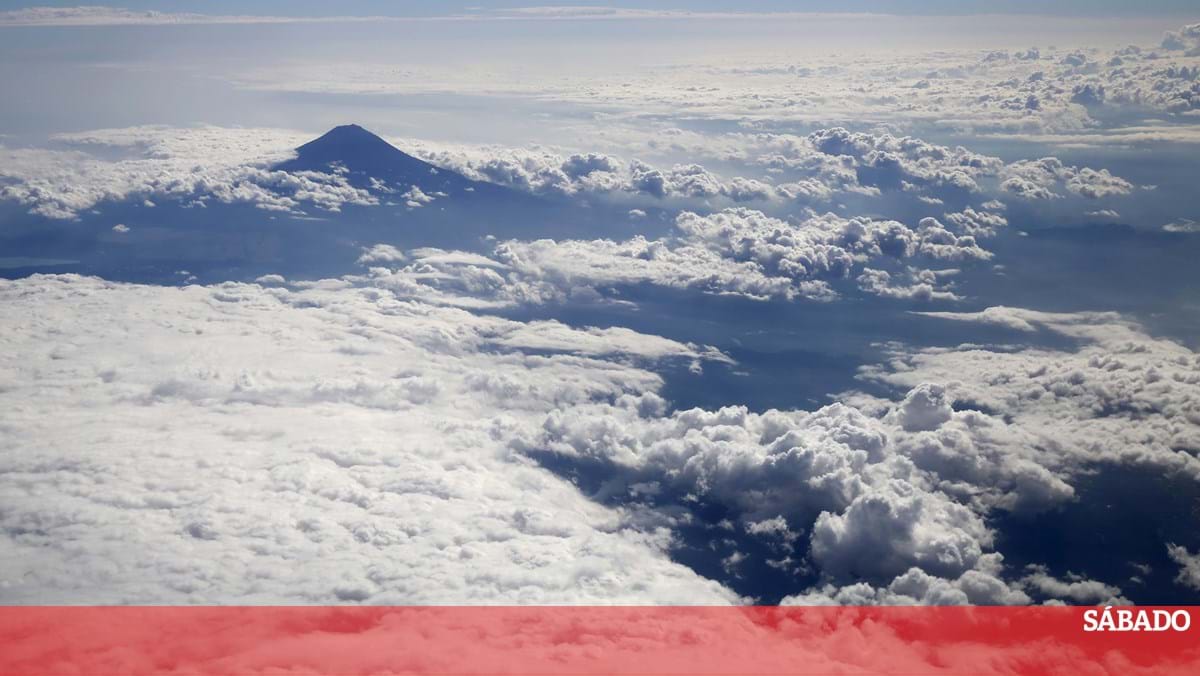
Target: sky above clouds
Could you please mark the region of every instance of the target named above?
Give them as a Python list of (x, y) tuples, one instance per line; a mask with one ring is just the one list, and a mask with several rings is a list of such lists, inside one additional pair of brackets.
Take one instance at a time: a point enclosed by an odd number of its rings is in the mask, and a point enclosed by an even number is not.
[(7, 603), (1006, 604), (1194, 603), (1200, 596), (1200, 283), (1191, 267), (1200, 249), (1194, 186), (1200, 130), (1200, 16), (1186, 3), (762, 3), (742, 3), (410, 3), (128, 3), (119, 8), (0, 3), (0, 209), (0, 599)]
[[(948, 14), (1015, 13), (1080, 15), (1100, 13), (1134, 13), (1127, 3), (1067, 1), (1050, 5), (1023, 0), (982, 1), (916, 0), (885, 2), (878, 0), (852, 0), (848, 2), (834, 2), (826, 0), (803, 0), (797, 3), (778, 0), (752, 0), (734, 3), (723, 0), (668, 0), (652, 3), (625, 1), (580, 0), (568, 4), (519, 0), (484, 0), (469, 2), (441, 2), (433, 4), (416, 0), (353, 0), (339, 4), (335, 13), (328, 4), (307, 0), (284, 2), (277, 0), (259, 0), (255, 2), (232, 2), (228, 0), (168, 0), (156, 2), (144, 0), (121, 4), (122, 9), (171, 13), (195, 13), (215, 15), (282, 16), (314, 17), (329, 16), (438, 16), (524, 10), (565, 12), (579, 12), (582, 8), (594, 13), (609, 13), (614, 10), (700, 12), (832, 12), (940, 15)], [(1177, 0), (1155, 0), (1138, 5), (1137, 14), (1185, 14), (1193, 8), (1187, 3)], [(60, 9), (77, 7), (67, 0), (43, 2), (40, 6)], [(30, 5), (14, 0), (4, 0), (0, 8), (13, 10), (26, 9)]]

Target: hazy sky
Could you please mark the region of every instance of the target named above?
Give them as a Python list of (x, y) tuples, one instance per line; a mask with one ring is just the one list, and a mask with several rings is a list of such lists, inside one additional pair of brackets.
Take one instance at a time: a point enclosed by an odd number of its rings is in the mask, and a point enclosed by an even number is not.
[[(1009, 13), (1059, 14), (1085, 16), (1105, 13), (1131, 15), (1162, 14), (1184, 14), (1194, 11), (1195, 3), (1188, 0), (1151, 0), (1135, 3), (1118, 0), (1066, 0), (1050, 3), (1039, 0), (746, 0), (735, 2), (724, 0), (665, 0), (654, 2), (619, 0), (573, 0), (555, 3), (530, 0), (485, 0), (434, 2), (419, 0), (352, 0), (333, 4), (317, 0), (257, 0), (248, 2), (229, 0), (134, 0), (113, 4), (120, 7), (161, 11), (296, 16), (363, 15), (424, 16), (468, 12), (485, 12), (501, 9), (556, 6), (640, 8), (645, 9), (672, 9), (690, 11), (743, 11), (870, 12), (904, 14), (954, 14)], [(2, 0), (0, 9), (17, 9), (32, 6), (68, 7), (80, 4), (69, 0), (50, 0), (32, 5), (27, 2)]]
[[(458, 137), (495, 142), (536, 139), (509, 136), (537, 115), (576, 115), (567, 103), (543, 90), (655, 73), (667, 76), (677, 67), (760, 67), (765, 63), (811, 66), (820, 63), (852, 64), (851, 55), (865, 55), (883, 64), (895, 53), (927, 53), (939, 50), (974, 50), (1158, 43), (1164, 31), (1178, 27), (1179, 19), (1154, 15), (1118, 19), (1104, 16), (1046, 18), (1033, 23), (1020, 16), (998, 18), (864, 16), (719, 19), (503, 20), (283, 23), (276, 24), (35, 26), (0, 28), (0, 88), (15, 93), (0, 110), (0, 128), (13, 137), (111, 126), (208, 123), (297, 127), (315, 131), (352, 118), (397, 134)], [(293, 3), (153, 3), (180, 11), (283, 14)], [(363, 13), (384, 12), (392, 3), (357, 3), (352, 9)], [(489, 95), (487, 109), (510, 112), (478, 119), (482, 93)], [(101, 13), (84, 21), (111, 21), (114, 15)], [(553, 141), (543, 125), (537, 126), (543, 142)], [(397, 104), (409, 114), (396, 116)], [(397, 102), (396, 93), (411, 94)]]

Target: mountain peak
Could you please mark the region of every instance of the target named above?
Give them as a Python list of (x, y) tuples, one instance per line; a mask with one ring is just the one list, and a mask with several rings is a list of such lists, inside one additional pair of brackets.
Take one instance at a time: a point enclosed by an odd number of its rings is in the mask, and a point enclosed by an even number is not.
[(328, 172), (334, 167), (339, 167), (354, 174), (382, 179), (406, 177), (406, 181), (416, 179), (431, 173), (433, 166), (401, 151), (377, 135), (356, 124), (348, 124), (335, 127), (318, 138), (296, 148), (297, 157), (276, 167), (288, 171), (305, 170)]
[(475, 196), (484, 194), (495, 195), (500, 188), (474, 182), (454, 171), (439, 168), (400, 150), (379, 136), (356, 124), (347, 124), (332, 128), (321, 136), (296, 148), (296, 157), (274, 166), (278, 170), (293, 171), (338, 172), (353, 186), (387, 194), (401, 194), (415, 186), (430, 195), (437, 193)]
[[(301, 158), (319, 161), (325, 159), (332, 161), (349, 159), (354, 156), (359, 156), (365, 153), (404, 154), (379, 136), (356, 124), (348, 124), (335, 127), (316, 139), (298, 147), (297, 152)], [(328, 157), (317, 157), (319, 155)]]

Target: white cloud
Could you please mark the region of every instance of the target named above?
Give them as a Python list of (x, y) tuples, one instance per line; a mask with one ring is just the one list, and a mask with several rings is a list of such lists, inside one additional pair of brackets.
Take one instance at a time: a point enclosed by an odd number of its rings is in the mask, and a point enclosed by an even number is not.
[[(1080, 341), (1072, 351), (959, 347), (897, 352), (887, 366), (864, 371), (867, 377), (898, 387), (896, 400), (856, 393), (815, 411), (668, 410), (658, 377), (638, 365), (670, 360), (729, 362), (716, 350), (617, 328), (572, 328), (555, 321), (516, 322), (392, 295), (386, 277), (298, 282), (263, 277), (263, 285), (145, 287), (74, 277), (37, 277), (0, 283), (6, 308), (37, 304), (8, 326), (0, 403), (10, 413), (0, 461), (14, 480), (1, 492), (3, 537), (18, 556), (0, 560), (8, 600), (115, 602), (729, 602), (735, 595), (667, 559), (673, 532), (694, 502), (722, 505), (738, 533), (804, 557), (820, 580), (789, 603), (1026, 603), (1031, 596), (1087, 603), (1121, 600), (1121, 590), (1101, 582), (1034, 569), (1020, 577), (1006, 574), (987, 516), (996, 510), (1040, 510), (1073, 498), (1073, 477), (1099, 462), (1147, 464), (1200, 477), (1195, 458), (1180, 449), (1198, 446), (1196, 354), (1110, 314), (1053, 314), (1007, 308), (930, 318), (993, 322), (1018, 329), (1058, 331)], [(632, 496), (620, 508), (599, 507), (568, 482), (528, 461), (531, 453), (598, 460), (613, 469), (606, 490)], [(486, 270), (450, 252), (419, 250), (410, 258)], [(751, 554), (735, 549), (726, 557), (734, 575)], [(1171, 553), (1187, 572), (1190, 554), (1176, 547)], [(120, 345), (144, 345), (134, 360)]]
[[(1005, 206), (993, 197), (1015, 195), (1030, 199), (1061, 198), (1063, 192), (1088, 200), (1103, 200), (1131, 195), (1133, 185), (1106, 170), (1068, 165), (1053, 157), (1009, 163), (959, 147), (940, 146), (914, 137), (880, 133), (851, 132), (838, 126), (800, 135), (764, 133), (702, 134), (675, 129), (629, 131), (624, 135), (642, 139), (642, 146), (631, 141), (626, 151), (704, 158), (736, 166), (741, 172), (766, 171), (765, 177), (737, 176), (727, 179), (694, 162), (662, 168), (637, 160), (626, 162), (606, 154), (570, 155), (565, 151), (437, 144), (415, 139), (397, 141), (423, 159), (473, 177), (536, 193), (581, 196), (667, 205), (694, 209), (748, 202), (767, 210), (795, 203), (827, 208), (839, 197), (873, 198), (888, 192), (906, 192), (919, 202), (933, 205), (979, 199), (992, 211)], [(952, 216), (968, 235), (988, 236), (1007, 223), (1001, 215), (968, 207)], [(591, 170), (586, 173), (569, 168), (586, 160)]]
[(1194, 220), (1184, 218), (1164, 225), (1163, 224), (1162, 229), (1167, 232), (1180, 233), (1195, 233), (1200, 232), (1200, 223)]
[(1170, 558), (1181, 567), (1175, 579), (1177, 583), (1187, 588), (1200, 590), (1200, 553), (1193, 555), (1184, 547), (1168, 543), (1167, 548)]
[(856, 279), (860, 289), (870, 294), (886, 298), (925, 301), (937, 300), (948, 301), (960, 300), (960, 296), (949, 290), (936, 271), (928, 270), (919, 270), (910, 268), (902, 274), (893, 274), (883, 270), (864, 268), (862, 273)]
[(91, 26), (153, 26), (199, 24), (248, 24), (303, 23), (482, 21), (580, 20), (752, 20), (798, 18), (809, 19), (826, 17), (851, 18), (859, 15), (846, 14), (777, 12), (702, 12), (599, 7), (547, 6), (512, 8), (480, 12), (476, 8), (464, 13), (421, 15), (343, 15), (321, 16), (253, 15), (222, 15), (181, 12), (167, 12), (98, 6), (72, 7), (31, 7), (0, 12), (0, 27)]
[(887, 579), (915, 567), (937, 576), (956, 577), (976, 567), (986, 547), (991, 545), (991, 535), (979, 516), (970, 509), (896, 480), (859, 495), (840, 513), (823, 512), (813, 525), (812, 556), (822, 569), (843, 580), (868, 579)]
[(1051, 599), (1063, 601), (1078, 605), (1131, 605), (1129, 600), (1123, 597), (1120, 588), (1068, 573), (1067, 580), (1062, 580), (1049, 575), (1043, 568), (1035, 567), (1031, 573), (1020, 580), (1025, 587)]
[(373, 16), (328, 16), (320, 17), (265, 15), (223, 15), (185, 12), (165, 12), (153, 10), (139, 10), (100, 6), (79, 6), (75, 7), (31, 7), (0, 12), (0, 28), (72, 26), (76, 27), (99, 26), (168, 26), (177, 25), (313, 23), (379, 22), (384, 21), (423, 21), (456, 18), (451, 16), (435, 17)]
[(1044, 158), (1034, 161), (1018, 161), (1007, 166), (1001, 173), (1003, 190), (1027, 199), (1051, 199), (1062, 197), (1053, 191), (1059, 183), (1070, 192), (1088, 199), (1099, 199), (1107, 197), (1129, 195), (1133, 190), (1133, 185), (1120, 177), (1114, 176), (1106, 169), (1097, 170), (1085, 167), (1068, 166), (1056, 158)]
[[(73, 145), (79, 150), (54, 150), (0, 147), (0, 178), (9, 179), (0, 189), (0, 197), (28, 205), (33, 213), (52, 218), (72, 218), (104, 201), (154, 196), (186, 200), (199, 207), (209, 200), (227, 203), (249, 203), (268, 210), (301, 213), (309, 206), (335, 212), (346, 204), (373, 205), (379, 202), (370, 192), (351, 186), (342, 175), (313, 172), (289, 172), (270, 170), (271, 165), (294, 156), (290, 149), (307, 139), (307, 135), (275, 129), (232, 129), (207, 126), (195, 128), (141, 127), (61, 135), (56, 140)], [(108, 160), (84, 151), (95, 146), (103, 146), (126, 153), (121, 159)]]
[(357, 259), (358, 264), (367, 265), (377, 263), (402, 263), (408, 258), (402, 251), (391, 245), (385, 244), (377, 244), (363, 250), (363, 254)]
[[(1096, 200), (1128, 195), (1132, 184), (1106, 171), (1066, 165), (1055, 158), (1010, 163), (962, 149), (935, 145), (913, 137), (857, 133), (834, 127), (805, 136), (741, 133), (709, 136), (667, 135), (693, 152), (739, 163), (746, 172), (766, 175), (725, 178), (696, 163), (658, 166), (594, 152), (574, 153), (506, 148), (441, 145), (406, 138), (398, 144), (426, 160), (475, 178), (535, 193), (602, 201), (635, 214), (650, 206), (706, 213), (747, 203), (766, 213), (795, 213), (800, 205), (809, 219), (821, 211), (841, 210), (838, 199), (878, 200), (886, 214), (885, 194), (903, 193), (915, 202), (935, 205), (1007, 192), (1031, 199), (1049, 199), (1068, 194)], [(285, 172), (270, 169), (310, 136), (299, 132), (269, 129), (205, 128), (138, 127), (59, 135), (54, 139), (71, 150), (0, 147), (0, 198), (24, 203), (34, 214), (68, 220), (106, 201), (180, 200), (185, 206), (204, 206), (211, 202), (251, 204), (260, 208), (303, 216), (314, 211), (338, 211), (346, 205), (373, 206), (397, 201), (415, 210), (441, 198), (413, 186), (390, 186), (371, 178), (369, 187), (356, 187), (341, 172)], [(921, 240), (915, 252), (947, 260), (989, 257), (977, 241), (993, 235), (1008, 222), (1001, 215), (967, 206), (933, 219), (920, 221), (917, 237), (885, 223), (899, 235)], [(916, 297), (930, 297), (922, 285), (870, 283), (865, 288), (917, 287)], [(805, 295), (827, 293), (816, 286)]]
[(1029, 332), (1039, 329), (1061, 332), (1080, 342), (1068, 351), (967, 346), (912, 351), (898, 348), (887, 365), (863, 370), (866, 377), (892, 385), (903, 395), (899, 401), (858, 393), (843, 394), (841, 402), (812, 412), (770, 410), (756, 414), (736, 405), (713, 411), (696, 409), (663, 415), (661, 403), (643, 398), (581, 406), (570, 413), (552, 412), (534, 437), (516, 439), (518, 449), (604, 460), (619, 468), (605, 490), (619, 495), (623, 486), (656, 486), (650, 498), (635, 491), (630, 501), (678, 520), (679, 505), (716, 503), (752, 537), (767, 537), (766, 529), (750, 526), (779, 520), (790, 532), (806, 534), (807, 558), (820, 574), (820, 584), (787, 600), (792, 603), (1025, 603), (1030, 596), (1081, 603), (1124, 602), (1120, 588), (1075, 576), (1058, 579), (1042, 568), (1006, 577), (987, 517), (995, 511), (1038, 512), (1075, 499), (1074, 480), (1102, 464), (1148, 466), (1200, 480), (1200, 464), (1188, 449), (1200, 448), (1199, 356), (1182, 346), (1146, 335), (1139, 327), (1111, 314), (1052, 314), (1001, 307), (975, 314), (928, 313), (941, 318), (992, 322)]
[(402, 199), (406, 200), (406, 205), (411, 208), (418, 208), (427, 205), (435, 200), (437, 196), (432, 196), (425, 193), (417, 185), (413, 185), (405, 193), (401, 195)]
[(13, 313), (5, 328), (0, 399), (7, 413), (0, 462), (10, 479), (0, 491), (3, 597), (9, 603), (562, 603), (727, 603), (736, 596), (666, 558), (667, 531), (631, 527), (620, 512), (593, 505), (570, 484), (506, 450), (506, 440), (556, 408), (654, 391), (659, 377), (632, 365), (586, 356), (617, 353), (644, 359), (695, 359), (695, 349), (624, 330), (573, 330), (550, 321), (530, 325), (395, 299), (388, 293), (335, 280), (275, 288), (229, 283), (211, 287), (146, 287), (75, 277), (35, 277), (0, 283), (0, 294)]
[(898, 407), (896, 413), (896, 418), (904, 430), (910, 432), (928, 431), (936, 429), (953, 418), (952, 402), (948, 397), (944, 386), (925, 383), (910, 390)]
[(226, 16), (186, 13), (173, 13), (148, 10), (144, 11), (100, 6), (80, 6), (76, 7), (31, 7), (0, 12), (0, 27), (73, 26), (154, 25), (167, 25), (207, 23), (263, 23), (288, 21), (282, 17)]
[(1162, 44), (1163, 49), (1185, 51), (1192, 55), (1200, 56), (1200, 23), (1184, 25), (1178, 30), (1165, 32)]
[(720, 199), (728, 203), (767, 202), (793, 198), (784, 186), (776, 187), (757, 179), (738, 176), (725, 180), (698, 164), (677, 164), (669, 168), (659, 168), (638, 160), (625, 161), (616, 157), (594, 152), (570, 153), (492, 146), (473, 146), (437, 144), (415, 139), (405, 139), (399, 143), (425, 160), (463, 174), (476, 180), (487, 181), (539, 194), (608, 197), (615, 199), (668, 200), (684, 203)]
[[(752, 525), (781, 519), (793, 533), (807, 533), (811, 559), (828, 580), (840, 582), (859, 580), (887, 581), (915, 567), (932, 575), (958, 578), (970, 571), (998, 571), (998, 559), (987, 553), (993, 537), (978, 511), (931, 487), (930, 479), (894, 450), (890, 425), (839, 403), (812, 412), (771, 410), (758, 415), (738, 406), (712, 411), (680, 411), (662, 418), (661, 408), (633, 398), (611, 405), (589, 405), (570, 412), (551, 412), (538, 435), (518, 442), (518, 448), (546, 450), (572, 457), (601, 458), (628, 469), (617, 477), (623, 482), (659, 485), (658, 495), (677, 496), (661, 505), (666, 515), (677, 509), (675, 500), (709, 502), (723, 506), (735, 518)], [(747, 526), (746, 532), (755, 537), (773, 537), (773, 532)]]
[(1111, 313), (1050, 313), (1012, 308), (992, 308), (982, 313), (924, 313), (942, 319), (990, 323), (1023, 331), (1048, 330), (1071, 338), (1080, 344), (1073, 350), (972, 346), (952, 350), (930, 349), (902, 355), (892, 369), (867, 369), (865, 376), (900, 387), (913, 387), (925, 382), (944, 384), (946, 395), (984, 411), (1002, 412), (1010, 422), (1000, 422), (995, 416), (969, 411), (955, 414), (955, 422), (977, 439), (972, 449), (947, 435), (935, 448), (951, 442), (963, 450), (936, 452), (935, 456), (979, 457), (981, 441), (993, 450), (984, 453), (1009, 462), (1030, 462), (1063, 478), (1097, 463), (1140, 464), (1200, 478), (1200, 463), (1194, 454), (1200, 443), (1200, 355), (1168, 339), (1151, 337), (1139, 326)]
[[(1168, 34), (1167, 48), (1111, 42), (1111, 37), (1086, 49), (1039, 47), (1010, 51), (981, 50), (977, 47), (951, 49), (934, 43), (908, 52), (898, 61), (894, 51), (858, 49), (774, 58), (762, 56), (696, 56), (684, 64), (674, 60), (657, 67), (581, 73), (569, 78), (530, 78), (520, 69), (484, 68), (412, 67), (398, 70), (393, 63), (321, 64), (316, 63), (258, 66), (231, 76), (240, 86), (283, 90), (352, 93), (460, 92), (529, 96), (653, 119), (662, 116), (738, 121), (749, 127), (782, 123), (815, 127), (846, 126), (988, 134), (1038, 139), (1067, 144), (1139, 143), (1154, 139), (1200, 140), (1196, 125), (1183, 125), (1198, 109), (1195, 74), (1200, 59), (1192, 25)], [(780, 18), (810, 21), (800, 15)]]
[[(952, 300), (958, 297), (947, 289), (953, 272), (906, 268), (894, 274), (866, 265), (893, 265), (911, 259), (950, 261), (987, 260), (991, 254), (979, 247), (974, 236), (956, 234), (932, 218), (923, 219), (915, 231), (898, 222), (810, 213), (804, 220), (788, 222), (750, 209), (733, 208), (706, 215), (685, 211), (676, 218), (674, 235), (652, 240), (639, 235), (629, 240), (562, 240), (509, 241), (499, 244), (490, 258), (462, 252), (425, 252), (411, 265), (371, 270), (375, 277), (395, 291), (429, 298), (430, 291), (450, 303), (449, 291), (458, 291), (474, 304), (484, 299), (497, 305), (559, 301), (578, 296), (595, 296), (597, 288), (648, 283), (666, 287), (758, 298), (810, 298), (826, 300), (837, 296), (830, 284), (857, 275), (858, 287), (869, 293), (895, 298)], [(359, 262), (372, 263), (384, 260), (369, 254)]]
[[(838, 587), (831, 584), (783, 599), (782, 605), (986, 605), (1022, 605), (1030, 602), (1030, 598), (1017, 586), (1003, 581), (986, 570), (969, 570), (953, 580), (932, 576), (915, 567), (896, 577), (885, 587), (875, 587), (865, 581)], [(1003, 557), (993, 554), (988, 556), (989, 566), (999, 567)]]

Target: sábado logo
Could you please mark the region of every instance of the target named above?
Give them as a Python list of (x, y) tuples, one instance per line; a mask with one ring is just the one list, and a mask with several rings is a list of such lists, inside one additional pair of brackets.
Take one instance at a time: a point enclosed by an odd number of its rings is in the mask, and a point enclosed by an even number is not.
[(1105, 606), (1103, 610), (1091, 609), (1084, 612), (1084, 624), (1083, 628), (1085, 632), (1108, 631), (1126, 632), (1131, 631), (1158, 632), (1171, 631), (1187, 631), (1191, 625), (1190, 613), (1186, 610), (1149, 610), (1115, 609), (1111, 606)]

